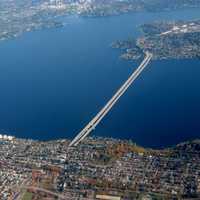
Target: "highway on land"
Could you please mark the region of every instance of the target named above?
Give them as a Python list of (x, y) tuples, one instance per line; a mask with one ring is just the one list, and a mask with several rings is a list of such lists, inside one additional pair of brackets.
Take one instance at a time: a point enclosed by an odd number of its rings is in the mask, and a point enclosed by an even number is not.
[[(38, 193), (43, 193), (57, 198), (59, 200), (72, 200), (72, 198), (73, 197), (64, 195), (54, 192), (53, 192), (49, 190), (42, 188), (31, 186), (26, 186), (28, 187), (24, 187), (22, 188), (26, 190), (35, 191), (33, 192), (40, 194)], [(84, 198), (84, 197), (80, 199), (85, 200), (93, 200), (89, 198)], [(74, 197), (73, 200), (78, 199)]]
[(126, 91), (130, 86), (137, 78), (149, 63), (152, 58), (153, 55), (151, 53), (147, 52), (146, 51), (146, 55), (144, 59), (139, 66), (131, 75), (128, 79), (120, 88), (115, 94), (108, 102), (100, 111), (85, 127), (72, 141), (69, 145), (69, 147), (77, 146), (83, 139), (89, 135), (91, 131), (95, 129), (95, 128), (100, 122), (104, 117), (111, 109), (119, 99)]

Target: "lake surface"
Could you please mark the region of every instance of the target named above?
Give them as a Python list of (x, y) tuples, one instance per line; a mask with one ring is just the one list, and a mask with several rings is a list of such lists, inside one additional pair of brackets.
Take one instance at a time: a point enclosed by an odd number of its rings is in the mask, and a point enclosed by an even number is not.
[[(71, 138), (76, 135), (103, 106), (137, 66), (139, 62), (130, 62), (119, 59), (120, 51), (113, 49), (109, 46), (113, 41), (139, 35), (138, 25), (156, 20), (193, 19), (200, 18), (199, 9), (172, 12), (152, 13), (138, 13), (102, 18), (80, 18), (76, 16), (67, 17), (63, 19), (66, 24), (64, 28), (43, 30), (24, 34), (17, 39), (1, 42), (0, 47), (1, 62), (0, 69), (0, 133), (11, 134), (17, 137), (45, 140), (61, 138)], [(188, 139), (200, 138), (200, 60), (170, 60), (166, 61), (153, 61), (104, 119), (95, 130), (93, 134), (101, 136), (106, 136), (132, 140), (141, 145), (158, 148), (172, 145)]]

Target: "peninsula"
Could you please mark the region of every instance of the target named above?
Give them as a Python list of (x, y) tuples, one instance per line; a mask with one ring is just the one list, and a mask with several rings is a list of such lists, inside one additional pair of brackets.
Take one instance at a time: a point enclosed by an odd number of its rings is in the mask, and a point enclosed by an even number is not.
[(127, 59), (137, 59), (141, 57), (145, 51), (150, 51), (153, 55), (153, 59), (181, 59), (200, 58), (200, 20), (196, 20), (192, 21), (184, 21), (162, 22), (158, 22), (147, 24), (140, 26), (142, 32), (142, 36), (136, 39), (131, 39), (124, 41), (118, 41), (113, 43), (111, 47), (121, 49), (126, 52), (124, 52), (121, 57)]

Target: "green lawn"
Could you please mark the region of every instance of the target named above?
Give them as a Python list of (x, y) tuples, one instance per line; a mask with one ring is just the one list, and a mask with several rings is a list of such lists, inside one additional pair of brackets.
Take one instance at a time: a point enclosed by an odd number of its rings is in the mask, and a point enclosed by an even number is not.
[(28, 192), (26, 192), (22, 199), (23, 200), (32, 200), (32, 193)]

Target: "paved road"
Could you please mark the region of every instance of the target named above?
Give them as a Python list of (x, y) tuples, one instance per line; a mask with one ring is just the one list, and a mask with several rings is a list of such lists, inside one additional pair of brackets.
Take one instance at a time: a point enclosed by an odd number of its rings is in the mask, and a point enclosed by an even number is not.
[[(35, 187), (31, 186), (29, 187), (24, 187), (24, 189), (29, 189), (39, 193), (40, 192), (50, 195), (59, 199), (60, 200), (72, 200), (72, 197), (70, 196), (68, 196), (57, 193), (47, 190), (43, 188)], [(91, 200), (93, 199), (87, 198), (80, 198), (83, 200)], [(73, 198), (74, 200), (78, 198)]]
[(120, 88), (115, 94), (109, 101), (101, 110), (85, 127), (72, 141), (69, 146), (71, 147), (73, 146), (77, 146), (83, 139), (89, 135), (91, 131), (95, 129), (95, 128), (100, 122), (104, 117), (111, 109), (119, 99), (126, 91), (130, 86), (137, 78), (149, 63), (152, 57), (152, 54), (148, 52), (147, 51), (146, 56), (142, 62), (139, 66), (131, 75), (128, 79)]
[(63, 200), (66, 200), (68, 198), (66, 196), (56, 193), (50, 191), (45, 189), (31, 186), (26, 186), (28, 187), (24, 186), (23, 189), (36, 191), (37, 192), (42, 192), (46, 194), (48, 194)]

